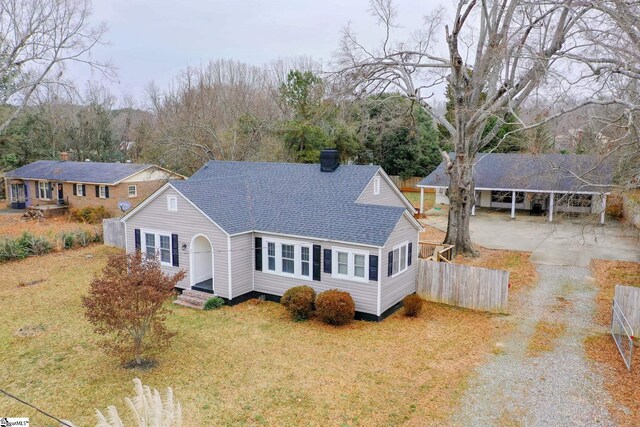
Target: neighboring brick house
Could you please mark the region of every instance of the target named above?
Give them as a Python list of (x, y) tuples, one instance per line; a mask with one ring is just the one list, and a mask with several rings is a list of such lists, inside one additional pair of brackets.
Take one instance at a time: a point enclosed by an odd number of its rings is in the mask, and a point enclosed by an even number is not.
[(5, 183), (8, 204), (10, 208), (21, 209), (32, 206), (53, 205), (66, 205), (74, 209), (103, 206), (114, 214), (121, 213), (117, 203), (124, 201), (135, 207), (144, 199), (170, 180), (183, 179), (184, 177), (155, 165), (147, 164), (122, 163), (84, 162), (43, 160), (34, 162), (5, 174)]

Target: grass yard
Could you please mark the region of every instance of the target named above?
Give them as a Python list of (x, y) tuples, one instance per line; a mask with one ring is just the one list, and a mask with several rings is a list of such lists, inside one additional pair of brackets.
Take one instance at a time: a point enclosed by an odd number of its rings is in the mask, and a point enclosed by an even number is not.
[[(403, 192), (403, 195), (412, 203), (414, 207), (419, 208), (420, 204), (420, 192)], [(425, 191), (424, 196), (425, 211), (434, 207), (435, 203), (435, 192), (429, 192)]]
[[(620, 405), (611, 404), (609, 409), (618, 425), (631, 427), (640, 425), (640, 372), (638, 365), (638, 358), (634, 356), (631, 373), (628, 371), (610, 334), (604, 333), (589, 337), (585, 342), (585, 347), (588, 355), (595, 363), (595, 370), (604, 377), (605, 386), (614, 400), (623, 404), (630, 409), (630, 412), (622, 411)], [(597, 309), (594, 321), (603, 326), (609, 326), (611, 319), (611, 302), (613, 298), (616, 284), (640, 286), (640, 263), (605, 260), (593, 260), (591, 266), (598, 292), (596, 299)], [(636, 341), (635, 356), (640, 348)]]
[[(137, 376), (145, 383), (162, 391), (169, 385), (183, 406), (184, 425), (307, 425), (340, 426), (446, 425), (473, 371), (492, 351), (503, 330), (497, 316), (427, 302), (422, 317), (413, 320), (397, 313), (381, 323), (355, 322), (347, 327), (335, 328), (313, 321), (298, 323), (290, 321), (280, 304), (254, 301), (209, 312), (176, 307), (168, 322), (171, 329), (180, 332), (159, 361), (159, 366), (148, 372), (126, 370), (95, 346), (96, 337), (83, 316), (80, 297), (87, 292), (89, 279), (102, 268), (111, 249), (97, 245), (82, 249), (55, 253), (0, 265), (0, 302), (3, 308), (0, 328), (0, 382), (3, 388), (59, 417), (68, 419), (80, 426), (95, 424), (94, 411), (114, 404), (122, 415), (128, 412), (122, 399), (133, 394), (132, 379)], [(33, 425), (50, 425), (49, 421), (29, 408), (0, 395), (0, 414), (30, 417)], [(29, 287), (18, 284), (42, 281)]]
[(41, 222), (35, 221), (25, 221), (21, 219), (22, 213), (12, 213), (10, 214), (4, 214), (0, 215), (0, 237), (18, 237), (24, 232), (28, 232), (38, 236), (45, 236), (53, 241), (57, 235), (63, 232), (69, 232), (81, 230), (94, 231), (102, 226), (79, 223), (74, 221), (65, 216), (48, 218)]

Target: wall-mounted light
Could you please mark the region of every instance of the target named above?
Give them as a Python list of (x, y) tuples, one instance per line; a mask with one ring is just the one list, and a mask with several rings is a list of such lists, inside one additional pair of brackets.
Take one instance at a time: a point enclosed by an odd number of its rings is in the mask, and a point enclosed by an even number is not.
[(182, 250), (185, 251), (186, 251), (187, 247), (187, 245), (188, 244), (184, 243), (182, 245)]

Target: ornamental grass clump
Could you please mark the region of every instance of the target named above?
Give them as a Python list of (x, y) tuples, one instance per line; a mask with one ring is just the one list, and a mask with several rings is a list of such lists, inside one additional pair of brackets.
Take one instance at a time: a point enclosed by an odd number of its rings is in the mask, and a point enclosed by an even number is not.
[(318, 295), (315, 302), (316, 309), (316, 313), (319, 319), (328, 324), (335, 325), (344, 325), (349, 323), (354, 319), (355, 313), (355, 305), (351, 295), (347, 292), (342, 291), (335, 289), (322, 292)]
[(309, 286), (303, 285), (305, 286), (298, 286), (288, 289), (281, 298), (281, 302), (287, 309), (295, 321), (302, 321), (308, 319), (314, 311), (314, 303), (316, 296), (315, 290)]
[(423, 305), (423, 299), (416, 294), (412, 294), (407, 296), (403, 299), (404, 312), (405, 316), (412, 317), (418, 317), (422, 311)]

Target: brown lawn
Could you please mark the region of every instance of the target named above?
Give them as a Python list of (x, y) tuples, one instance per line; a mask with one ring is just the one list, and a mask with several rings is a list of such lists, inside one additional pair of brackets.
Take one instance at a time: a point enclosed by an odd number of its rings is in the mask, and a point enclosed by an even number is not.
[(101, 226), (79, 223), (71, 220), (66, 216), (48, 218), (41, 222), (37, 221), (25, 221), (21, 219), (22, 213), (12, 214), (0, 214), (0, 238), (5, 237), (17, 237), (24, 232), (28, 232), (40, 236), (46, 236), (52, 243), (61, 232), (71, 232), (81, 230), (94, 231)]
[[(472, 372), (492, 351), (504, 328), (497, 316), (427, 302), (422, 316), (413, 320), (397, 313), (381, 323), (355, 322), (346, 327), (330, 327), (313, 320), (299, 323), (291, 321), (279, 304), (255, 301), (208, 312), (176, 307), (168, 321), (170, 328), (178, 332), (171, 346), (158, 361), (159, 365), (151, 371), (139, 372), (124, 369), (112, 358), (105, 355), (95, 343), (96, 337), (82, 314), (81, 296), (86, 293), (90, 279), (104, 265), (107, 255), (115, 250), (99, 246), (55, 253), (0, 265), (0, 298), (3, 320), (0, 325), (0, 384), (9, 391), (59, 417), (69, 419), (77, 425), (94, 425), (94, 409), (116, 405), (122, 415), (128, 412), (122, 399), (133, 394), (132, 379), (137, 376), (145, 383), (162, 391), (168, 386), (173, 387), (176, 397), (183, 405), (184, 425), (295, 425), (340, 426), (447, 425), (449, 417), (459, 401)], [(31, 417), (32, 425), (48, 425), (49, 421), (29, 408), (0, 396), (0, 413)], [(38, 283), (20, 287), (21, 283)]]
[[(585, 341), (585, 347), (588, 355), (594, 362), (594, 370), (604, 377), (605, 385), (614, 401), (624, 404), (631, 412), (626, 412), (617, 404), (610, 405), (609, 410), (613, 415), (616, 422), (622, 426), (636, 426), (640, 425), (640, 369), (637, 356), (632, 365), (632, 372), (628, 371), (610, 334), (604, 333), (589, 337)], [(605, 260), (592, 260), (591, 268), (594, 275), (595, 283), (599, 290), (596, 299), (597, 303), (596, 322), (603, 326), (609, 326), (611, 319), (611, 305), (613, 298), (615, 285), (620, 284), (640, 286), (640, 263)], [(636, 357), (640, 348), (637, 342), (634, 351)]]

